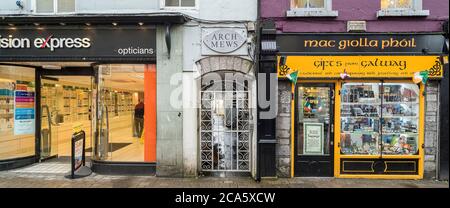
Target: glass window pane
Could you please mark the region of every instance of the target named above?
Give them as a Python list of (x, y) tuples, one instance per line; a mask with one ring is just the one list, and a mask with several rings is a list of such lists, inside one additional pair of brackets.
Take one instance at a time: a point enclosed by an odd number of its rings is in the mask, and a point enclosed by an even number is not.
[(54, 12), (54, 7), (53, 0), (36, 0), (36, 12), (39, 13), (50, 13)]
[(326, 0), (309, 0), (309, 8), (324, 8), (324, 1)]
[(117, 161), (123, 161), (144, 162), (144, 149), (147, 141), (151, 134), (145, 132), (145, 124), (149, 122), (147, 114), (151, 111), (151, 103), (148, 102), (154, 96), (145, 90), (153, 81), (150, 77), (152, 72), (146, 69), (145, 65), (137, 64), (114, 64), (112, 65), (101, 65), (99, 68), (100, 80), (98, 84), (99, 91), (98, 94), (99, 98), (98, 109), (101, 113), (97, 119), (100, 135), (96, 144), (98, 148), (95, 157), (100, 160)]
[(0, 160), (24, 157), (35, 155), (35, 96), (34, 69), (21, 67), (7, 66), (0, 66)]
[(330, 153), (329, 147), (331, 127), (330, 122), (330, 87), (306, 87), (300, 86), (298, 89), (298, 130), (297, 155), (326, 155)]
[(70, 12), (74, 12), (75, 10), (75, 0), (58, 0), (58, 11), (59, 13)]
[(380, 153), (379, 143), (380, 127), (380, 95), (379, 91), (380, 85), (376, 83), (345, 83), (342, 88), (341, 93), (341, 154), (350, 155), (376, 155)]
[(381, 119), (382, 127), (382, 140), (383, 154), (394, 155), (410, 155), (418, 153), (418, 136), (419, 108), (419, 89), (417, 85), (413, 84), (384, 83), (383, 88), (382, 121)]
[(291, 0), (291, 8), (307, 8), (307, 4), (308, 0)]
[(165, 6), (180, 6), (180, 0), (166, 0), (165, 2)]
[(397, 8), (405, 9), (409, 9), (413, 8), (412, 1), (413, 0), (381, 0), (381, 9), (399, 9)]
[(181, 6), (184, 7), (195, 7), (195, 0), (181, 0)]

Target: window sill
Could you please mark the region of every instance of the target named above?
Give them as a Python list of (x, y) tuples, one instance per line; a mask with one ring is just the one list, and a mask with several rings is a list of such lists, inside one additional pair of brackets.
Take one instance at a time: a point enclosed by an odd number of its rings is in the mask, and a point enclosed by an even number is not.
[(293, 10), (288, 10), (286, 16), (289, 17), (337, 17), (338, 15), (338, 11), (330, 10), (307, 10), (295, 9), (291, 9)]
[(427, 16), (430, 14), (429, 10), (411, 10), (407, 9), (409, 10), (379, 10), (377, 13), (377, 17), (391, 17), (408, 16)]

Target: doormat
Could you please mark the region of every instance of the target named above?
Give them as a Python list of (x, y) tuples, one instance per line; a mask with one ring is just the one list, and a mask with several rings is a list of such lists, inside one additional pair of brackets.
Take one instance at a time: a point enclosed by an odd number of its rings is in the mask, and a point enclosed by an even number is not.
[[(125, 147), (133, 143), (110, 143), (108, 144), (109, 146), (109, 152), (113, 152)], [(85, 149), (85, 152), (92, 152), (92, 147)]]

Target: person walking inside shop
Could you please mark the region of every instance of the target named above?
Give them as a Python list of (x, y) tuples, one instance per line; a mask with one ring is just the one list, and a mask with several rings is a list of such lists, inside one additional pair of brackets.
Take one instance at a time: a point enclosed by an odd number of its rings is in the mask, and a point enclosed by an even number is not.
[(142, 100), (139, 100), (139, 103), (135, 106), (134, 113), (134, 120), (136, 135), (139, 138), (141, 138), (144, 126), (144, 104)]

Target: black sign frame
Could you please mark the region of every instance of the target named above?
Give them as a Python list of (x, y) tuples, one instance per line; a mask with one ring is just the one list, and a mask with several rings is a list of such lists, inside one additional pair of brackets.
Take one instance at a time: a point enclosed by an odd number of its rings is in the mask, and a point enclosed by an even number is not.
[(152, 63), (156, 62), (156, 26), (110, 26), (100, 25), (98, 26), (59, 26), (37, 27), (26, 26), (14, 27), (0, 27), (0, 61), (5, 62), (30, 61), (61, 61), (84, 62), (117, 62), (121, 63), (125, 62)]
[[(444, 44), (445, 38), (442, 33), (280, 33), (276, 38), (279, 54), (284, 55), (382, 55), (438, 55), (443, 53), (442, 49)], [(392, 46), (382, 48), (382, 40), (388, 42), (392, 39)], [(359, 47), (351, 47), (352, 43), (358, 43)], [(317, 42), (307, 42), (311, 40), (317, 40)], [(375, 41), (378, 41), (378, 45), (375, 47)], [(341, 41), (343, 47), (339, 49)], [(401, 40), (401, 45), (406, 47), (400, 47)], [(374, 42), (369, 41), (374, 40)]]
[[(71, 146), (71, 172), (70, 174), (72, 179), (76, 178), (75, 177), (75, 172), (85, 165), (85, 141), (86, 143), (85, 134), (84, 130), (77, 132), (72, 135)], [(80, 141), (80, 139), (83, 143), (82, 152), (82, 160), (80, 165), (76, 167), (75, 148), (76, 150), (75, 146), (76, 142)]]

